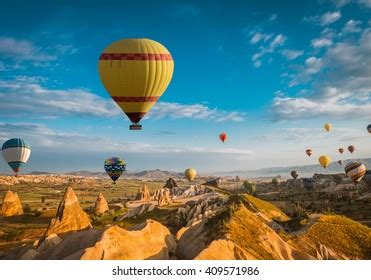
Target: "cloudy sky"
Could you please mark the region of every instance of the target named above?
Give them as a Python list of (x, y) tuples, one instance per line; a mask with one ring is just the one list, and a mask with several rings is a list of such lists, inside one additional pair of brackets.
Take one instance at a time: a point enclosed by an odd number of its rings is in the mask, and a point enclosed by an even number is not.
[[(24, 172), (38, 170), (61, 172), (75, 170), (103, 171), (103, 160), (110, 156), (121, 156), (127, 161), (129, 170), (162, 169), (181, 171), (192, 165), (201, 172), (256, 169), (266, 167), (316, 163), (319, 155), (328, 154), (335, 160), (340, 158), (336, 149), (352, 144), (356, 146), (356, 157), (371, 157), (370, 136), (366, 129), (371, 120), (371, 0), (265, 1), (176, 1), (107, 1), (103, 3), (80, 1), (19, 1), (2, 1), (0, 12), (0, 144), (10, 138), (21, 137), (33, 147), (30, 160)], [(118, 39), (140, 37), (151, 38), (164, 44), (172, 54), (175, 64), (174, 76), (167, 90), (142, 123), (143, 131), (130, 131), (128, 120), (111, 99), (100, 82), (97, 70), (98, 56), (108, 44)], [(218, 134), (225, 131), (230, 138), (224, 145), (219, 141)], [(330, 133), (325, 133), (323, 127), (324, 122), (331, 122), (335, 129)], [(1, 160), (0, 173), (10, 173), (10, 168)], [(312, 148), (316, 153), (310, 158), (305, 156), (305, 148)], [(348, 152), (343, 158), (351, 157)]]

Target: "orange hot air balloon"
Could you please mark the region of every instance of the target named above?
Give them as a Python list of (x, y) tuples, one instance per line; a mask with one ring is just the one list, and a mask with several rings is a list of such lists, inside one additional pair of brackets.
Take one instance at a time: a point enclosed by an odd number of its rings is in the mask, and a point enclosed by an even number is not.
[(339, 148), (338, 150), (340, 154), (341, 152), (341, 155), (344, 151), (344, 149), (343, 148)]
[(310, 157), (313, 153), (312, 149), (307, 149), (306, 152), (306, 154)]
[(324, 155), (319, 157), (319, 161), (320, 165), (322, 165), (325, 169), (331, 162), (331, 158), (328, 156)]
[(353, 145), (350, 145), (348, 148), (349, 152), (352, 153), (354, 152), (355, 148)]
[(219, 136), (220, 140), (224, 143), (227, 139), (227, 134), (225, 133), (221, 133)]
[(332, 124), (328, 123), (327, 122), (324, 126), (325, 129), (328, 133), (332, 128)]
[(163, 94), (172, 79), (174, 64), (172, 57), (168, 50), (161, 44), (155, 41), (148, 39), (122, 39), (111, 44), (105, 48), (99, 59), (98, 68), (101, 80), (104, 86), (112, 98), (124, 112), (132, 122), (130, 130), (140, 130), (142, 126), (138, 123)]

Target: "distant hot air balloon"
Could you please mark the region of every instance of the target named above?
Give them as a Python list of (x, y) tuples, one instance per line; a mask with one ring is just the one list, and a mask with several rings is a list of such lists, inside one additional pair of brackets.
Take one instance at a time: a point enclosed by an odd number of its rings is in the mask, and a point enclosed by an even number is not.
[(242, 187), (248, 194), (253, 195), (256, 191), (256, 184), (249, 180), (245, 180), (242, 186)]
[(331, 162), (331, 158), (328, 156), (324, 155), (324, 156), (319, 157), (319, 162), (325, 169)]
[(338, 160), (338, 164), (341, 166), (343, 162), (342, 160)]
[(351, 144), (348, 148), (349, 152), (353, 153), (355, 149), (356, 148), (352, 145)]
[(111, 157), (113, 158), (108, 158), (104, 163), (104, 167), (106, 172), (110, 177), (112, 180), (115, 185), (116, 183), (116, 182), (122, 174), (126, 169), (126, 162), (123, 160), (117, 157)]
[(312, 190), (314, 189), (316, 184), (314, 179), (310, 178), (303, 178), (303, 184), (306, 189), (306, 190), (310, 191), (308, 190)]
[(280, 182), (281, 181), (277, 178), (273, 178), (271, 182), (272, 182), (273, 185), (277, 186)]
[(371, 170), (367, 170), (363, 178), (364, 182), (366, 183), (368, 187), (371, 187)]
[(328, 133), (332, 128), (332, 124), (328, 123), (327, 122), (324, 126), (325, 129)]
[(111, 44), (105, 48), (99, 59), (98, 69), (101, 80), (104, 86), (113, 99), (130, 119), (132, 123), (130, 130), (141, 130), (140, 121), (162, 95), (168, 86), (172, 78), (174, 65), (172, 57), (168, 50), (161, 44), (155, 41), (148, 39), (122, 39)]
[(370, 123), (367, 127), (368, 132), (371, 133), (371, 125)]
[(366, 166), (360, 162), (355, 161), (348, 163), (345, 167), (345, 172), (348, 177), (353, 180), (353, 182), (357, 184), (363, 177), (366, 173)]
[(307, 149), (306, 152), (306, 154), (310, 157), (313, 153), (312, 149)]
[(224, 143), (227, 139), (227, 134), (225, 133), (221, 133), (219, 136), (220, 140)]
[(295, 179), (299, 176), (298, 172), (294, 170), (292, 171), (291, 172), (291, 176)]
[(197, 174), (196, 170), (193, 168), (189, 168), (185, 170), (185, 176), (189, 181), (193, 181)]
[(2, 154), (4, 159), (13, 170), (15, 174), (16, 177), (18, 173), (19, 172), (20, 168), (26, 164), (30, 156), (31, 152), (31, 148), (29, 144), (23, 140), (18, 138), (8, 139), (3, 145), (2, 148)]
[(341, 155), (344, 151), (344, 149), (343, 148), (339, 148), (338, 150)]

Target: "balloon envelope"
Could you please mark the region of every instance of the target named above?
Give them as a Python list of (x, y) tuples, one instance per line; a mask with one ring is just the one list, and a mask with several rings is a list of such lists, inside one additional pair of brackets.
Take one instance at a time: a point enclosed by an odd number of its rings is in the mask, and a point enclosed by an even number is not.
[(298, 173), (298, 172), (294, 170), (292, 172), (291, 170), (291, 175), (295, 180), (297, 178), (299, 174)]
[(109, 175), (113, 182), (116, 182), (122, 174), (126, 169), (126, 162), (123, 160), (117, 157), (111, 157), (113, 158), (108, 158), (104, 163), (104, 167), (107, 174)]
[(193, 181), (197, 174), (196, 170), (193, 168), (189, 168), (185, 170), (185, 176), (189, 181)]
[(131, 129), (140, 129), (139, 122), (163, 94), (172, 79), (174, 65), (172, 57), (168, 50), (164, 46), (157, 42), (149, 39), (122, 39), (111, 44), (105, 48), (99, 59), (98, 67), (100, 78), (104, 86), (112, 98), (124, 112), (132, 122)]
[(344, 149), (343, 148), (339, 148), (338, 150), (340, 154), (341, 152), (341, 155), (344, 151)]
[(348, 148), (349, 152), (353, 153), (355, 149), (356, 148), (352, 145), (351, 144)]
[(308, 149), (307, 148), (306, 153), (309, 157), (311, 156), (313, 152), (312, 149)]
[(20, 168), (26, 164), (30, 156), (31, 152), (31, 148), (29, 144), (22, 139), (16, 138), (15, 138), (7, 140), (3, 145), (2, 148), (2, 154), (4, 159), (17, 175), (18, 171), (19, 173)]
[(356, 161), (348, 163), (345, 167), (345, 172), (348, 177), (354, 181), (352, 182), (358, 183), (363, 177), (366, 173), (366, 169), (365, 165), (360, 162), (359, 162)]
[(220, 140), (224, 143), (227, 139), (227, 134), (225, 133), (221, 133), (219, 136)]
[(332, 128), (332, 124), (328, 123), (327, 122), (324, 126), (325, 129), (328, 133)]
[(242, 187), (247, 193), (251, 194), (251, 195), (255, 193), (256, 189), (256, 184), (251, 181), (247, 180), (246, 182), (245, 180), (242, 186)]
[(324, 155), (324, 156), (319, 157), (319, 162), (325, 169), (331, 162), (331, 158), (328, 156)]
[(368, 132), (371, 133), (371, 125), (370, 123), (367, 127)]
[(278, 185), (280, 181), (278, 178), (273, 178), (271, 182), (272, 182), (273, 185)]
[(341, 166), (343, 162), (342, 160), (338, 160), (338, 164)]

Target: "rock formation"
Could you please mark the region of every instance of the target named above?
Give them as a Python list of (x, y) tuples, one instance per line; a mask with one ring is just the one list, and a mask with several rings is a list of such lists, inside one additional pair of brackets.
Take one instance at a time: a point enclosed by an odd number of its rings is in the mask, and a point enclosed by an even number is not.
[(153, 211), (155, 207), (152, 203), (144, 203), (146, 204), (142, 204), (136, 207), (131, 208), (122, 216), (117, 217), (116, 220), (117, 221), (121, 221), (128, 218), (136, 218), (136, 217), (145, 213)]
[(163, 187), (166, 188), (167, 188), (171, 190), (174, 188), (178, 188), (178, 186), (176, 182), (173, 178), (169, 178), (166, 182), (165, 186)]
[(108, 204), (106, 200), (102, 194), (103, 193), (99, 193), (99, 194), (93, 208), (93, 213), (98, 216), (104, 214), (104, 213), (109, 211), (109, 209)]
[(23, 214), (23, 210), (22, 205), (17, 193), (9, 190), (10, 191), (7, 191), (4, 197), (2, 204), (1, 213), (2, 211), (2, 216), (7, 217), (21, 215)]
[(51, 234), (58, 234), (65, 233), (71, 231), (76, 231), (86, 229), (92, 227), (88, 216), (82, 209), (79, 203), (76, 195), (71, 187), (68, 187), (61, 202), (60, 203), (57, 212), (56, 217), (52, 219), (50, 224), (45, 234), (45, 237)]
[(219, 178), (215, 178), (217, 179), (213, 179), (209, 180), (202, 184), (202, 185), (209, 186), (218, 187), (221, 182), (221, 179)]
[(137, 200), (144, 201), (149, 201), (151, 200), (151, 196), (147, 186), (145, 185), (144, 184), (143, 188), (139, 189), (138, 191), (135, 199)]
[(170, 204), (171, 200), (170, 193), (169, 189), (165, 188), (163, 188), (161, 192), (159, 194), (157, 201), (158, 202), (158, 206), (162, 206)]
[[(31, 259), (44, 260), (65, 259), (76, 260), (80, 259), (87, 260), (143, 260), (147, 259), (154, 260), (166, 260), (174, 255), (176, 247), (176, 243), (169, 230), (164, 226), (158, 222), (151, 220), (147, 221), (134, 227), (130, 230), (126, 230), (116, 226), (112, 226), (103, 230), (99, 229), (92, 229), (66, 234), (62, 239), (58, 239), (54, 236), (44, 240), (38, 248), (32, 245), (19, 247), (6, 254), (2, 259)], [(42, 245), (47, 241), (48, 245)]]

